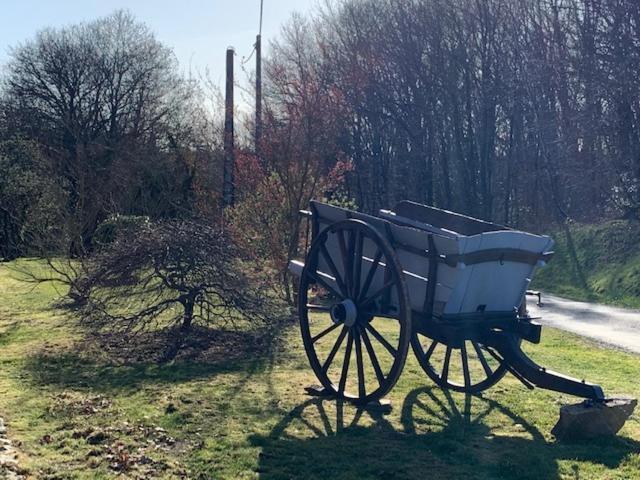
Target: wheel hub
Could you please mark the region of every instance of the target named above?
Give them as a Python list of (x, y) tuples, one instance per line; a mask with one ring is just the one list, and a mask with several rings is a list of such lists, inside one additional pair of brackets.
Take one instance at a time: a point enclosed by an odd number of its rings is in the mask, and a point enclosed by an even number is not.
[(348, 327), (352, 327), (356, 322), (358, 314), (356, 304), (350, 299), (346, 299), (341, 302), (336, 304), (331, 307), (330, 314), (332, 319), (334, 323), (344, 323)]

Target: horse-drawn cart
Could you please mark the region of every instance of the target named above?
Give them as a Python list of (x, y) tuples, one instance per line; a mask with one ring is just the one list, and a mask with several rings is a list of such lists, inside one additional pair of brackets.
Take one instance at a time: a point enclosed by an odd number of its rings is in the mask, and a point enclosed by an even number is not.
[(491, 387), (509, 372), (529, 387), (537, 386), (589, 399), (601, 400), (605, 397), (599, 386), (551, 372), (533, 362), (521, 349), (522, 340), (539, 343), (541, 327), (528, 316), (524, 303), (525, 293), (535, 268), (549, 260), (553, 243), (549, 237), (530, 234), (454, 213), (410, 202), (400, 202), (392, 211), (382, 210), (376, 217), (317, 202), (312, 202), (307, 215), (311, 224), (312, 241), (304, 261), (293, 261), (289, 268), (299, 277), (298, 306), (303, 341), (311, 366), (326, 392), (361, 404), (380, 399), (394, 386), (404, 366), (410, 344), (423, 370), (441, 387), (474, 394)]

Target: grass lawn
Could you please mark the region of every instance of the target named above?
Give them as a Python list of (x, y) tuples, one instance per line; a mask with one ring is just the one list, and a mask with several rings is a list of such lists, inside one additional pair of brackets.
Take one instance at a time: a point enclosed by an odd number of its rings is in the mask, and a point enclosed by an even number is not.
[(566, 231), (561, 229), (551, 234), (556, 243), (554, 247), (555, 255), (547, 266), (537, 271), (531, 287), (578, 300), (590, 301), (626, 307), (640, 308), (640, 234), (640, 222), (636, 221), (617, 220), (594, 225), (575, 224), (570, 227), (568, 236)]
[[(17, 281), (9, 265), (1, 265), (0, 278), (0, 415), (6, 419), (9, 436), (20, 445), (22, 465), (33, 479), (84, 478), (218, 478), (311, 479), (315, 478), (518, 479), (640, 479), (640, 416), (636, 412), (616, 439), (578, 444), (556, 442), (549, 432), (557, 419), (559, 405), (573, 401), (570, 397), (542, 390), (528, 391), (510, 375), (480, 398), (445, 392), (432, 385), (411, 354), (402, 377), (389, 396), (394, 406), (389, 415), (363, 411), (335, 401), (323, 401), (306, 396), (303, 387), (316, 382), (307, 362), (296, 324), (286, 330), (277, 346), (258, 354), (248, 348), (234, 359), (180, 359), (164, 366), (141, 358), (126, 362), (115, 360), (97, 349), (87, 348), (82, 331), (61, 311), (52, 306), (56, 293), (51, 284), (36, 287)], [(546, 366), (602, 384), (606, 392), (640, 396), (640, 357), (606, 349), (568, 334), (546, 328), (542, 344), (525, 347), (535, 360)]]

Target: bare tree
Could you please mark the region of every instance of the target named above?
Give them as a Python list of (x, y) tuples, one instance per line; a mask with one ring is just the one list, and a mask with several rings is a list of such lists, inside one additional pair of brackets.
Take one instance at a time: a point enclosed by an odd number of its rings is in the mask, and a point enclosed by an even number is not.
[(194, 83), (184, 80), (178, 73), (176, 60), (171, 50), (160, 43), (149, 30), (126, 12), (119, 11), (107, 17), (61, 29), (48, 29), (13, 49), (4, 86), (5, 109), (16, 130), (37, 142), (54, 170), (65, 180), (69, 193), (69, 202), (64, 207), (75, 220), (73, 253), (78, 253), (87, 247), (99, 222), (112, 212), (130, 213), (132, 209), (161, 205), (158, 214), (170, 216), (190, 199), (180, 198), (181, 192), (167, 199), (158, 196), (176, 190), (162, 186), (161, 172), (171, 172), (173, 185), (177, 184), (173, 170), (181, 170), (182, 190), (189, 189), (190, 173), (185, 166), (184, 151), (193, 151), (199, 132), (197, 122), (203, 115), (193, 98), (197, 93)]
[(272, 55), (265, 67), (265, 85), (262, 142), (259, 161), (252, 162), (245, 154), (239, 157), (237, 177), (239, 201), (233, 212), (236, 227), (254, 240), (253, 245), (263, 255), (271, 259), (282, 291), (286, 300), (293, 301), (288, 263), (298, 254), (302, 222), (299, 211), (307, 206), (311, 198), (325, 195), (327, 176), (341, 155), (337, 142), (343, 114), (342, 99), (326, 78), (320, 60), (316, 36), (312, 23), (297, 15), (282, 30), (283, 40), (272, 44)]
[[(405, 0), (344, 0), (327, 4), (312, 21), (314, 36), (306, 51), (318, 51), (322, 60), (313, 67), (328, 89), (341, 96), (344, 113), (337, 144), (353, 161), (356, 171), (348, 178), (358, 206), (371, 212), (404, 197), (518, 225), (538, 226), (570, 218), (589, 221), (613, 213), (637, 217), (639, 184), (638, 89), (637, 57), (639, 7), (637, 1), (607, 2), (596, 0), (479, 1)], [(284, 34), (280, 48), (295, 51), (296, 39)]]
[(150, 223), (139, 228), (126, 231), (115, 241), (84, 261), (77, 283), (81, 285), (84, 297), (83, 318), (92, 326), (131, 333), (146, 329), (178, 326), (182, 332), (187, 332), (194, 323), (218, 327), (236, 327), (241, 324), (263, 325), (277, 319), (275, 300), (267, 294), (261, 279), (252, 276), (242, 261), (241, 256), (232, 239), (220, 229), (192, 221), (168, 221), (156, 224)]

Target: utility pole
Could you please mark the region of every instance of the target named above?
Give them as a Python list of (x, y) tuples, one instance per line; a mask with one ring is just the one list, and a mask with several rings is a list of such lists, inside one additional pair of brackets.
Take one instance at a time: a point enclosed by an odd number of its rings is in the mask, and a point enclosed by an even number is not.
[(262, 84), (261, 61), (261, 34), (258, 34), (256, 38), (256, 44), (255, 48), (256, 54), (256, 94), (255, 117), (255, 152), (259, 159), (260, 155), (260, 151), (262, 132)]
[(263, 14), (263, 0), (260, 0), (260, 6), (259, 27), (255, 45), (256, 59), (256, 95), (255, 118), (255, 150), (256, 156), (260, 159), (261, 142), (262, 132), (262, 91), (261, 46), (261, 37)]
[(234, 52), (233, 47), (229, 47), (226, 52), (226, 85), (225, 108), (224, 145), (223, 184), (223, 206), (233, 205), (234, 201), (234, 165), (235, 163), (234, 140)]

